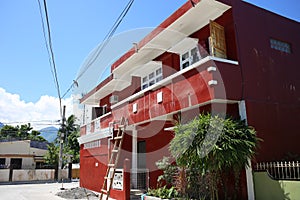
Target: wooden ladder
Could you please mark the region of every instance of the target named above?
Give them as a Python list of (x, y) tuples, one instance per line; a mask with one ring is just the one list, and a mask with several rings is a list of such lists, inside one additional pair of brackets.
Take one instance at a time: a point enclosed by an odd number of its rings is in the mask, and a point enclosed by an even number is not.
[(102, 200), (103, 199), (108, 200), (112, 186), (116, 168), (118, 164), (119, 158), (121, 153), (121, 149), (125, 133), (124, 134), (126, 124), (125, 122), (125, 118), (122, 118), (120, 121), (119, 125), (118, 123), (118, 130), (116, 135), (115, 138), (113, 134), (112, 133), (113, 137), (112, 138), (114, 141), (113, 149), (111, 151), (109, 162), (107, 168), (106, 174), (104, 178), (104, 180), (101, 191), (100, 192), (100, 198), (98, 199)]

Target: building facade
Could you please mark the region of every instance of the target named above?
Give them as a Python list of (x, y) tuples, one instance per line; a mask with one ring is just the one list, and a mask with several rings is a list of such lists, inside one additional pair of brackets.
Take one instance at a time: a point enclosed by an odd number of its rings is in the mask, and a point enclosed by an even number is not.
[(44, 163), (44, 158), (43, 158), (47, 151), (47, 143), (45, 142), (41, 142), (26, 140), (18, 140), (16, 141), (1, 141), (0, 144), (0, 166), (2, 166), (2, 168), (21, 169), (33, 169), (40, 168)]
[[(103, 81), (81, 99), (82, 104), (92, 106), (91, 117), (92, 121), (84, 124), (81, 128), (81, 134), (79, 141), (81, 146), (80, 155), (81, 168), (80, 173), (80, 185), (89, 189), (100, 191), (104, 178), (112, 144), (112, 137), (114, 126), (123, 116), (127, 122), (126, 130), (119, 167), (122, 170), (122, 160), (129, 158), (131, 165), (131, 187), (136, 188), (157, 187), (157, 178), (161, 173), (154, 164), (164, 156), (169, 156), (168, 145), (174, 135), (173, 128), (177, 122), (184, 123), (192, 119), (202, 112), (223, 113), (247, 120), (247, 123), (255, 128), (259, 137), (263, 139), (257, 154), (255, 161), (266, 161), (282, 159), (288, 152), (299, 155), (297, 123), (300, 119), (300, 84), (298, 76), (300, 71), (297, 60), (300, 55), (300, 26), (298, 22), (283, 17), (239, 0), (193, 0), (193, 4), (189, 0), (141, 41), (112, 64), (110, 76)], [(253, 199), (253, 188), (251, 170), (246, 170), (244, 185), (245, 190), (244, 198)]]

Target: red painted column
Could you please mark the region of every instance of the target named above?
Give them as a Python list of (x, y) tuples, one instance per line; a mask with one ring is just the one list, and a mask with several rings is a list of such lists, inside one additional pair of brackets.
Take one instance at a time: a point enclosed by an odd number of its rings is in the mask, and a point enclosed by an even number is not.
[(130, 200), (130, 161), (127, 157), (124, 161), (123, 166), (123, 177), (124, 175), (123, 180), (123, 188), (124, 200)]

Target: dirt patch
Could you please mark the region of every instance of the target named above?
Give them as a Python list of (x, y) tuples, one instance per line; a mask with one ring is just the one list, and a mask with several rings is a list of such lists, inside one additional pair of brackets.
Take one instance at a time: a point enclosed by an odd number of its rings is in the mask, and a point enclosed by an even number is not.
[(98, 199), (98, 195), (91, 191), (83, 188), (77, 187), (76, 188), (66, 189), (59, 192), (56, 195), (63, 198), (68, 199), (84, 199), (93, 200)]

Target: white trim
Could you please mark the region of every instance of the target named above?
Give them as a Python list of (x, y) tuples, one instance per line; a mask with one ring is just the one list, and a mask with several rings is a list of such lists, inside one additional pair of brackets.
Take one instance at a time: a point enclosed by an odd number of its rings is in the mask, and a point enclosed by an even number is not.
[[(245, 167), (246, 174), (247, 186), (248, 200), (255, 200), (254, 186), (253, 175), (252, 170), (251, 161), (252, 160), (248, 159), (248, 163), (249, 167)], [(245, 120), (247, 125), (247, 118), (246, 105), (244, 100), (243, 100), (239, 102), (239, 113), (241, 120)]]
[(132, 172), (132, 184), (134, 189), (137, 185), (137, 172), (136, 174), (138, 166), (137, 161), (138, 163), (137, 158), (137, 131), (135, 126), (134, 129), (132, 131), (132, 170), (131, 168)]
[(217, 85), (218, 84), (217, 80), (211, 80), (209, 81), (208, 82), (209, 87), (210, 86)]
[(96, 132), (81, 136), (82, 137), (77, 138), (77, 139), (79, 143), (79, 145), (93, 141), (105, 138), (112, 136), (111, 135), (109, 131), (109, 128), (104, 128), (106, 129), (101, 129), (100, 131)]
[(170, 127), (164, 128), (164, 131), (174, 131), (175, 126)]
[(229, 64), (238, 65), (239, 64), (238, 61), (235, 61), (222, 58), (211, 56), (209, 56), (212, 60), (220, 62), (229, 63)]
[(207, 68), (207, 71), (210, 72), (216, 71), (218, 69), (214, 66), (211, 66)]

